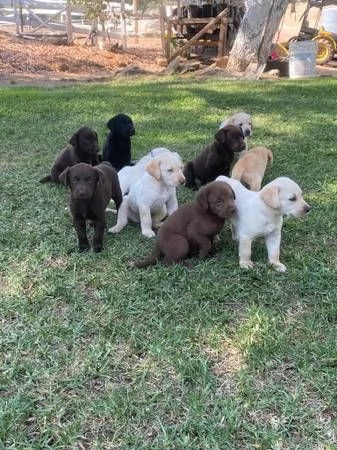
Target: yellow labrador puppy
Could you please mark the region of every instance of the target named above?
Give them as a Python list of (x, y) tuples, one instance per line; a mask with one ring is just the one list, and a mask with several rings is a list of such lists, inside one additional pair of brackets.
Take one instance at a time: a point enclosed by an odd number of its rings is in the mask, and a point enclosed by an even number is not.
[(231, 177), (239, 181), (248, 187), (251, 191), (259, 191), (261, 187), (263, 177), (268, 163), (271, 165), (273, 160), (273, 155), (270, 149), (263, 147), (255, 147), (244, 154), (236, 163), (232, 169)]
[(126, 195), (129, 191), (131, 186), (139, 180), (145, 172), (147, 164), (154, 158), (161, 155), (165, 153), (172, 153), (180, 158), (179, 154), (174, 152), (165, 147), (156, 147), (146, 154), (140, 159), (132, 166), (126, 166), (118, 171), (119, 182), (123, 195)]
[(112, 233), (118, 233), (126, 226), (129, 220), (139, 223), (140, 222), (142, 234), (146, 237), (153, 237), (156, 235), (152, 228), (158, 228), (166, 216), (172, 214), (178, 207), (178, 203), (176, 195), (176, 187), (185, 184), (185, 178), (182, 171), (183, 166), (182, 161), (178, 155), (169, 151), (167, 152), (159, 152), (159, 155), (153, 158), (147, 163), (143, 175), (133, 184), (129, 188), (128, 194), (123, 197), (122, 203), (118, 211), (117, 222), (115, 226), (108, 230)]
[(219, 176), (216, 180), (228, 183), (234, 191), (236, 197), (235, 204), (237, 208), (237, 212), (231, 220), (233, 233), (233, 237), (239, 241), (239, 263), (241, 268), (249, 269), (254, 266), (251, 257), (251, 250), (252, 242), (258, 237), (264, 237), (267, 249), (269, 262), (278, 272), (286, 272), (286, 266), (279, 261), (280, 254), (281, 232), (283, 221), (283, 216), (301, 217), (308, 213), (310, 209), (309, 205), (304, 201), (300, 187), (288, 177), (281, 177), (277, 178), (263, 187), (261, 191), (257, 192), (251, 191), (244, 187), (239, 181), (223, 176)]

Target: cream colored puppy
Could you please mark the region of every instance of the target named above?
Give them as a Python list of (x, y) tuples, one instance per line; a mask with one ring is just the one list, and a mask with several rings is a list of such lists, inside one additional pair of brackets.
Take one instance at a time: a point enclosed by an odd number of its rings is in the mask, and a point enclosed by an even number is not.
[(172, 152), (168, 149), (164, 147), (158, 147), (153, 149), (145, 155), (138, 161), (132, 166), (126, 166), (121, 169), (118, 173), (119, 181), (120, 185), (123, 195), (126, 195), (129, 191), (131, 186), (141, 178), (144, 173), (146, 169), (147, 164), (154, 158), (162, 154), (167, 153), (172, 153), (179, 158), (181, 157), (176, 153)]
[(259, 191), (261, 187), (263, 177), (268, 163), (271, 165), (273, 160), (273, 155), (270, 149), (263, 147), (255, 147), (244, 154), (236, 163), (232, 169), (231, 178), (233, 178), (248, 186), (250, 190), (255, 191)]
[(237, 180), (223, 176), (219, 176), (216, 180), (226, 182), (231, 186), (235, 193), (235, 204), (237, 208), (237, 213), (231, 220), (233, 233), (233, 237), (239, 241), (239, 261), (240, 267), (248, 269), (254, 266), (251, 257), (251, 250), (252, 242), (258, 237), (264, 237), (267, 249), (269, 262), (278, 272), (286, 272), (286, 266), (279, 261), (280, 254), (281, 232), (283, 221), (283, 216), (301, 217), (308, 213), (310, 209), (309, 205), (304, 201), (300, 187), (288, 177), (281, 177), (277, 178), (263, 187), (261, 191), (257, 192), (251, 191), (246, 188)]
[(252, 117), (251, 115), (243, 112), (238, 112), (228, 118), (221, 123), (219, 129), (220, 129), (228, 125), (232, 125), (239, 126), (242, 130), (245, 137), (246, 138), (251, 136), (253, 132), (253, 128)]
[(220, 129), (228, 125), (233, 125), (237, 126), (241, 128), (244, 135), (245, 144), (246, 148), (245, 150), (237, 154), (236, 157), (238, 159), (242, 158), (248, 150), (248, 137), (252, 136), (253, 130), (253, 124), (251, 115), (244, 112), (238, 112), (228, 118), (221, 123), (219, 129)]
[(182, 171), (183, 165), (179, 155), (169, 152), (159, 152), (159, 155), (151, 159), (147, 164), (143, 175), (130, 188), (128, 194), (123, 197), (122, 203), (118, 211), (117, 222), (115, 226), (108, 230), (112, 233), (118, 233), (126, 226), (129, 220), (140, 223), (142, 232), (145, 237), (154, 237), (155, 233), (152, 229), (159, 227), (161, 223), (167, 215), (171, 215), (178, 207), (178, 203), (176, 195), (176, 187), (185, 184), (185, 178)]

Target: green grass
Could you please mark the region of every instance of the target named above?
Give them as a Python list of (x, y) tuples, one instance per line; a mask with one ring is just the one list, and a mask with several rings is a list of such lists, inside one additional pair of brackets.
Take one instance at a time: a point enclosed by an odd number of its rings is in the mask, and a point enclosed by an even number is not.
[[(274, 449), (337, 449), (337, 361), (336, 208), (337, 200), (336, 79), (315, 79), (304, 81), (251, 82), (165, 78), (48, 88), (16, 87), (1, 88), (0, 118), (1, 136), (0, 169), (1, 202), (0, 225), (1, 368), (0, 373), (0, 447), (8, 449)], [(289, 176), (299, 183), (312, 210), (306, 218), (285, 220), (280, 258), (289, 268), (285, 274), (276, 273), (267, 264), (263, 242), (256, 242), (253, 248), (254, 270), (239, 270), (236, 244), (231, 240), (229, 228), (224, 230), (213, 256), (204, 262), (195, 261), (195, 268), (154, 266), (145, 270), (127, 269), (128, 261), (148, 254), (154, 242), (141, 237), (139, 227), (130, 225), (117, 236), (105, 235), (105, 250), (100, 254), (68, 253), (77, 241), (67, 210), (68, 194), (65, 188), (38, 183), (73, 132), (83, 124), (96, 128), (102, 146), (107, 132), (105, 124), (112, 115), (124, 111), (134, 119), (137, 135), (132, 139), (135, 158), (157, 146), (167, 146), (179, 152), (184, 159), (190, 158), (211, 141), (221, 120), (239, 110), (253, 113), (255, 129), (249, 145), (268, 145), (274, 152), (274, 166), (266, 172), (265, 183), (279, 175)], [(193, 193), (182, 187), (178, 195), (181, 203), (192, 198)], [(117, 218), (109, 216), (109, 227)]]

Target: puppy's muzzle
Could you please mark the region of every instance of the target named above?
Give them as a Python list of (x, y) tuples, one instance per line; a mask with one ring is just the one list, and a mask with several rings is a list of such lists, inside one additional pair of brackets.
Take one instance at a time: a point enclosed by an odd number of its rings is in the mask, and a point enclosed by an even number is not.
[(235, 205), (231, 205), (227, 207), (227, 215), (230, 217), (234, 215), (237, 211), (237, 209)]
[(179, 181), (179, 185), (185, 185), (186, 181), (186, 179), (184, 175), (181, 175), (179, 178), (178, 183)]
[(72, 195), (74, 199), (79, 200), (86, 200), (91, 198), (92, 194), (91, 192), (84, 188), (77, 188), (77, 189), (73, 191)]
[(88, 149), (88, 154), (92, 155), (96, 155), (99, 151), (99, 147), (95, 145), (96, 146), (91, 147), (93, 148)]
[(310, 205), (306, 204), (305, 204), (303, 208), (303, 213), (306, 214), (311, 210), (311, 209)]
[(249, 128), (245, 128), (243, 131), (244, 137), (249, 137), (251, 134), (251, 130)]
[(219, 217), (221, 217), (227, 219), (232, 217), (237, 211), (237, 209), (235, 205), (227, 205), (226, 207), (222, 208), (221, 212), (219, 212)]

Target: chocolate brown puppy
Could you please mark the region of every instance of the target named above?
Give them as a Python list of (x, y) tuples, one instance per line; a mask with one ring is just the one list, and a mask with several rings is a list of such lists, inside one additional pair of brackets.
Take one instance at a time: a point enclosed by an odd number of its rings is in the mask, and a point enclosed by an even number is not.
[(51, 169), (51, 173), (39, 180), (42, 184), (51, 181), (55, 183), (59, 183), (59, 175), (67, 168), (81, 162), (86, 163), (91, 165), (95, 165), (99, 163), (98, 152), (99, 151), (98, 138), (96, 131), (88, 127), (81, 127), (70, 139), (68, 144), (56, 159)]
[(60, 182), (70, 187), (71, 194), (70, 201), (70, 208), (73, 218), (73, 222), (78, 238), (78, 247), (79, 251), (89, 250), (90, 246), (87, 236), (86, 229), (86, 220), (91, 220), (94, 227), (94, 234), (92, 246), (94, 252), (100, 252), (103, 247), (103, 238), (106, 220), (105, 219), (105, 210), (111, 198), (113, 199), (118, 210), (122, 200), (122, 195), (116, 170), (112, 167), (110, 163), (105, 161), (94, 167), (85, 163), (79, 163), (71, 167), (66, 168), (60, 176)]
[(186, 178), (186, 186), (194, 189), (215, 179), (218, 175), (225, 175), (229, 176), (230, 170), (234, 157), (234, 153), (238, 153), (245, 150), (245, 146), (244, 135), (241, 128), (233, 125), (228, 125), (216, 132), (214, 142), (210, 144), (192, 161), (186, 163), (183, 171)]
[(234, 200), (235, 200), (235, 195), (229, 184), (222, 186), (220, 182), (214, 181), (200, 188), (194, 201), (185, 204), (179, 207), (172, 215), (167, 218), (159, 229), (156, 239), (155, 247), (151, 255), (145, 259), (131, 263), (131, 266), (141, 268), (156, 264), (160, 260), (167, 264), (172, 264), (181, 262), (190, 256), (196, 253), (199, 258), (205, 258), (211, 250), (214, 237), (220, 232), (224, 225), (226, 219), (229, 219), (236, 211)]

